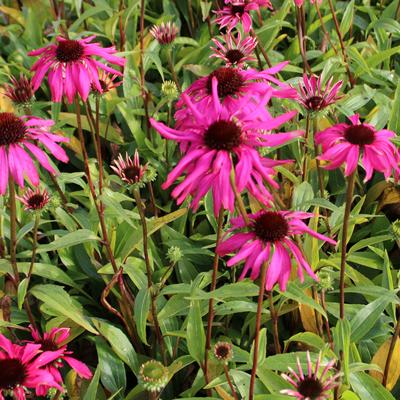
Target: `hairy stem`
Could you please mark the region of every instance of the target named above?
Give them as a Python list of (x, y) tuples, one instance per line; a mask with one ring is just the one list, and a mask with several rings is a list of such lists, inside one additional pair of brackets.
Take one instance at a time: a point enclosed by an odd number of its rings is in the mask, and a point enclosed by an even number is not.
[[(205, 353), (204, 368), (204, 372), (205, 378), (207, 383), (209, 383), (208, 370), (208, 354), (211, 347), (212, 329), (213, 322), (214, 316), (214, 299), (210, 297), (209, 302), (209, 306), (207, 326), (206, 340)], [(216, 248), (214, 257), (213, 266), (212, 278), (210, 292), (214, 291), (216, 288), (218, 268), (219, 257), (217, 253), (217, 248), (220, 242), (222, 235), (222, 229), (224, 217), (224, 211), (222, 207), (218, 216), (217, 227)]]
[(355, 83), (349, 67), (347, 54), (346, 51), (342, 35), (340, 31), (340, 27), (336, 14), (332, 1), (333, 0), (328, 0), (329, 5), (334, 23), (337, 35), (338, 35), (340, 45), (344, 64), (345, 64), (346, 71), (348, 75), (350, 85), (353, 89)]
[(148, 288), (151, 293), (151, 311), (152, 319), (154, 324), (154, 328), (158, 343), (160, 347), (161, 353), (163, 357), (164, 364), (167, 364), (167, 357), (164, 339), (162, 335), (157, 316), (156, 297), (152, 290), (153, 284), (152, 276), (152, 272), (148, 250), (148, 234), (147, 223), (145, 215), (145, 212), (140, 195), (139, 189), (134, 189), (133, 192), (136, 203), (138, 209), (142, 227), (143, 245), (143, 250), (145, 262), (146, 269), (147, 283)]
[(354, 171), (348, 178), (347, 184), (346, 201), (344, 214), (343, 218), (343, 222), (341, 244), (341, 254), (340, 277), (340, 319), (344, 319), (345, 315), (344, 304), (344, 289), (345, 271), (346, 261), (347, 251), (346, 253), (348, 231), (350, 215), (353, 196), (355, 183), (355, 179), (356, 171)]
[(17, 236), (17, 226), (16, 203), (16, 196), (14, 180), (10, 173), (9, 180), (9, 200), (10, 222), (10, 258), (11, 264), (13, 271), (13, 280), (17, 288), (20, 280), (19, 277), (19, 273), (16, 258)]
[(227, 381), (232, 393), (234, 399), (237, 400), (238, 400), (238, 397), (234, 387), (231, 379), (229, 373), (228, 367), (226, 363), (224, 363), (224, 370)]
[(278, 319), (278, 315), (275, 309), (274, 304), (273, 298), (272, 291), (268, 291), (268, 295), (270, 308), (270, 313), (272, 322), (274, 343), (276, 353), (279, 354), (281, 353), (281, 346), (279, 340)]
[(254, 390), (256, 374), (257, 370), (258, 358), (259, 340), (259, 336), (261, 324), (261, 318), (262, 314), (263, 302), (265, 291), (266, 276), (267, 266), (268, 266), (266, 262), (263, 262), (260, 274), (261, 274), (260, 285), (258, 300), (257, 310), (256, 317), (255, 336), (254, 343), (253, 364), (251, 374), (249, 390), (249, 400), (253, 400), (254, 396)]
[[(391, 363), (397, 340), (399, 339), (400, 331), (400, 318), (397, 318), (397, 322), (396, 324), (394, 333), (392, 337), (388, 353), (384, 370), (383, 378), (382, 383), (383, 386), (386, 387)], [(399, 311), (400, 307), (396, 307)]]

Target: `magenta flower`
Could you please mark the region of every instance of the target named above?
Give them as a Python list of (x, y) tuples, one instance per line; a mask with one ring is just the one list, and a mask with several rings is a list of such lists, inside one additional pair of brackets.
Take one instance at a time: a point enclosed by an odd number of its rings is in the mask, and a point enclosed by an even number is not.
[(305, 73), (303, 76), (303, 80), (299, 82), (299, 86), (298, 101), (309, 111), (319, 111), (334, 103), (342, 97), (338, 93), (343, 83), (341, 80), (332, 85), (333, 81), (333, 76), (329, 79), (324, 88), (322, 88), (321, 77), (320, 75), (317, 79), (314, 75), (309, 78)]
[(0, 333), (0, 400), (4, 400), (6, 395), (11, 392), (16, 400), (26, 400), (25, 389), (36, 389), (41, 385), (46, 385), (48, 388), (53, 387), (62, 390), (62, 387), (57, 383), (53, 377), (44, 367), (48, 364), (55, 361), (59, 356), (60, 352), (41, 352), (40, 345), (31, 343), (21, 346), (14, 344)]
[[(206, 77), (200, 78), (188, 87), (184, 93), (190, 97), (191, 101), (203, 111), (208, 109), (213, 101), (213, 90), (212, 83), (215, 77), (217, 84), (216, 94), (220, 99), (223, 105), (229, 112), (234, 113), (240, 108), (242, 109), (246, 108), (250, 114), (252, 110), (259, 103), (261, 98), (268, 92), (274, 97), (285, 98), (294, 98), (297, 94), (295, 90), (289, 86), (279, 81), (274, 75), (284, 68), (289, 62), (283, 62), (271, 68), (262, 71), (258, 71), (254, 69), (243, 70), (239, 68), (225, 67), (219, 68)], [(175, 118), (177, 127), (181, 127), (191, 123), (192, 118), (190, 108), (186, 107), (185, 102), (182, 98), (176, 104), (176, 109)], [(277, 89), (271, 86), (270, 83), (276, 85)], [(268, 116), (268, 112), (264, 109), (264, 113)]]
[(40, 56), (39, 60), (32, 66), (31, 70), (35, 72), (32, 82), (34, 91), (38, 89), (47, 73), (53, 102), (60, 102), (64, 93), (69, 103), (72, 103), (75, 95), (79, 94), (83, 101), (86, 101), (90, 92), (92, 85), (101, 93), (102, 89), (99, 79), (99, 70), (122, 76), (121, 72), (114, 69), (96, 59), (95, 57), (101, 57), (109, 63), (121, 66), (125, 66), (125, 59), (115, 55), (116, 51), (115, 47), (109, 47), (105, 48), (101, 47), (99, 43), (91, 43), (95, 37), (94, 35), (83, 39), (75, 40), (66, 39), (62, 37), (57, 37), (57, 43), (29, 52), (29, 56)]
[(236, 39), (233, 34), (228, 34), (223, 36), (225, 43), (225, 45), (214, 38), (212, 40), (216, 47), (211, 47), (214, 53), (209, 57), (216, 57), (224, 60), (227, 66), (233, 66), (242, 67), (245, 62), (256, 60), (252, 55), (254, 50), (257, 45), (257, 40), (254, 38), (249, 36), (242, 40), (240, 31), (239, 31)]
[[(90, 369), (82, 362), (70, 356), (72, 352), (67, 350), (67, 346), (65, 342), (68, 338), (70, 334), (70, 328), (54, 328), (49, 332), (45, 332), (42, 337), (39, 332), (30, 326), (32, 336), (35, 344), (39, 346), (46, 354), (58, 356), (46, 364), (45, 368), (49, 374), (53, 377), (54, 381), (61, 386), (63, 382), (59, 369), (64, 366), (63, 362), (65, 362), (73, 369), (74, 369), (79, 376), (85, 379), (90, 379), (92, 376)], [(36, 393), (41, 396), (45, 396), (49, 388), (46, 383), (42, 383), (36, 387)]]
[(42, 192), (38, 186), (35, 191), (29, 188), (27, 189), (22, 197), (16, 197), (25, 205), (25, 210), (34, 211), (38, 211), (43, 209), (48, 203), (50, 199), (49, 194), (45, 188)]
[[(193, 103), (187, 94), (183, 94), (182, 98), (186, 106), (192, 113), (192, 121), (183, 127), (174, 129), (151, 119), (152, 126), (164, 137), (179, 143), (185, 155), (169, 175), (162, 188), (167, 189), (180, 175), (186, 175), (184, 180), (172, 191), (172, 195), (180, 205), (188, 196), (192, 196), (192, 208), (197, 209), (200, 201), (211, 188), (214, 201), (214, 211), (217, 215), (221, 207), (234, 211), (234, 194), (231, 187), (230, 180), (232, 169), (235, 168), (236, 184), (237, 188), (240, 192), (246, 189), (263, 204), (270, 205), (272, 201), (272, 196), (265, 187), (264, 181), (277, 188), (277, 184), (271, 177), (274, 172), (273, 167), (287, 161), (276, 161), (260, 157), (257, 148), (261, 146), (272, 147), (283, 144), (294, 137), (301, 135), (299, 131), (272, 135), (267, 133), (291, 119), (296, 114), (295, 110), (275, 118), (265, 116), (265, 107), (271, 96), (271, 90), (259, 100), (259, 104), (249, 113), (246, 107), (237, 109), (236, 113), (232, 113), (222, 105), (217, 95), (218, 80), (213, 77), (212, 86), (213, 95), (210, 106), (205, 113), (202, 107)], [(249, 101), (245, 98), (244, 103)]]
[(103, 91), (99, 92), (96, 86), (92, 83), (91, 86), (92, 93), (96, 95), (99, 95), (107, 93), (111, 90), (120, 86), (123, 82), (122, 80), (117, 80), (120, 76), (116, 74), (111, 74), (107, 72), (103, 71), (99, 74), (99, 80), (102, 90)]
[(260, 7), (265, 6), (272, 8), (272, 5), (269, 0), (255, 0), (251, 1), (241, 0), (226, 0), (225, 3), (226, 5), (220, 10), (215, 11), (217, 17), (215, 21), (219, 26), (220, 29), (226, 27), (229, 34), (240, 22), (242, 25), (245, 33), (250, 32), (252, 25), (252, 21), (250, 11), (254, 10), (258, 10)]
[(238, 231), (218, 246), (217, 251), (220, 256), (224, 256), (230, 253), (237, 253), (226, 263), (230, 267), (245, 260), (244, 268), (240, 276), (242, 280), (250, 271), (250, 277), (253, 281), (259, 277), (262, 263), (267, 261), (268, 265), (266, 279), (266, 289), (271, 291), (275, 284), (279, 283), (280, 290), (285, 291), (290, 276), (292, 264), (290, 255), (292, 254), (297, 263), (297, 271), (300, 281), (304, 282), (304, 271), (316, 281), (318, 280), (301, 251), (293, 239), (294, 235), (301, 235), (308, 234), (319, 239), (335, 245), (335, 241), (310, 229), (302, 220), (314, 217), (312, 213), (289, 211), (262, 211), (249, 215), (250, 226), (246, 227), (243, 217), (231, 219), (232, 231)]
[(323, 167), (329, 170), (335, 169), (344, 163), (346, 164), (345, 175), (347, 176), (353, 173), (357, 167), (360, 155), (362, 153), (362, 165), (366, 173), (364, 182), (370, 180), (375, 170), (384, 174), (386, 180), (394, 173), (397, 177), (400, 172), (399, 165), (400, 159), (399, 152), (390, 139), (397, 135), (393, 132), (385, 129), (377, 131), (372, 125), (360, 122), (358, 113), (350, 117), (351, 124), (342, 123), (333, 126), (319, 133), (315, 137), (315, 142), (322, 145), (323, 152), (319, 158), (329, 163)]
[(297, 362), (298, 372), (289, 367), (290, 374), (282, 374), (281, 376), (291, 384), (295, 389), (287, 389), (281, 390), (281, 393), (294, 397), (298, 400), (326, 400), (331, 398), (333, 389), (339, 385), (338, 378), (340, 377), (340, 373), (329, 376), (328, 374), (330, 370), (334, 370), (335, 360), (332, 360), (328, 362), (320, 375), (319, 372), (321, 365), (322, 354), (320, 352), (313, 372), (313, 365), (310, 357), (310, 353), (307, 350), (307, 372), (305, 373), (302, 368), (299, 358), (297, 358)]
[(68, 142), (67, 138), (61, 137), (50, 133), (48, 130), (55, 123), (51, 120), (44, 120), (37, 117), (27, 116), (19, 117), (11, 113), (0, 113), (0, 195), (3, 195), (7, 189), (9, 176), (10, 174), (19, 186), (24, 187), (25, 175), (35, 187), (39, 184), (39, 176), (35, 165), (31, 157), (34, 156), (44, 168), (54, 175), (56, 172), (50, 164), (47, 155), (38, 145), (41, 144), (57, 159), (63, 162), (68, 162), (68, 157), (65, 152), (57, 143), (60, 142)]
[(154, 25), (149, 31), (153, 37), (157, 40), (160, 45), (170, 45), (175, 39), (178, 33), (178, 29), (174, 22), (168, 22), (167, 23), (163, 23), (162, 22), (160, 26)]

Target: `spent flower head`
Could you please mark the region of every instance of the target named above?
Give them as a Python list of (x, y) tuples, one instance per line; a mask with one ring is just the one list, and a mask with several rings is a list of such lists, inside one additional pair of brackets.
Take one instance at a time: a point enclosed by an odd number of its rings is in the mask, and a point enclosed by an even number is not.
[(223, 341), (218, 341), (214, 346), (214, 355), (218, 360), (222, 362), (227, 363), (233, 358), (233, 347), (231, 343)]
[(161, 362), (154, 360), (150, 360), (141, 365), (139, 373), (139, 378), (140, 382), (145, 389), (152, 392), (159, 392), (167, 386), (169, 379), (169, 372), (168, 368), (164, 366)]

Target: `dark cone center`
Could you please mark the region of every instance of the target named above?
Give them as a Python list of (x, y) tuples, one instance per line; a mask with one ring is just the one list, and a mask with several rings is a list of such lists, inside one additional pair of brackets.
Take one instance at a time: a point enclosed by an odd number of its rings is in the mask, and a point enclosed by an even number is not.
[(344, 134), (347, 141), (353, 144), (362, 146), (363, 145), (368, 145), (373, 143), (375, 139), (375, 134), (374, 130), (363, 124), (358, 125), (352, 125), (347, 128)]
[(27, 130), (23, 121), (12, 113), (0, 113), (0, 146), (8, 145), (10, 144), (17, 143), (24, 139)]
[(69, 62), (78, 61), (82, 57), (84, 50), (83, 46), (81, 45), (79, 41), (75, 40), (67, 40), (59, 42), (56, 51), (56, 57), (58, 61), (63, 62)]
[(226, 359), (230, 353), (230, 349), (229, 346), (221, 344), (217, 346), (215, 350), (216, 357), (220, 359)]
[(23, 385), (26, 375), (26, 370), (24, 366), (19, 359), (4, 359), (0, 361), (0, 390), (14, 389), (18, 385)]
[(204, 141), (205, 145), (211, 149), (216, 150), (225, 150), (230, 151), (232, 150), (241, 144), (241, 138), (242, 132), (239, 126), (235, 123), (231, 121), (219, 120), (210, 125), (206, 131), (204, 135)]
[(306, 106), (309, 110), (318, 111), (326, 107), (327, 106), (326, 102), (323, 97), (319, 96), (311, 96), (313, 97), (308, 98), (306, 102)]
[(274, 242), (282, 240), (286, 236), (288, 232), (289, 227), (287, 222), (283, 216), (277, 212), (267, 211), (262, 214), (256, 218), (254, 225), (254, 231), (258, 238), (265, 242)]
[(240, 50), (236, 49), (231, 49), (227, 51), (225, 56), (229, 61), (232, 64), (236, 64), (240, 62), (243, 59), (244, 55)]
[(53, 340), (49, 339), (44, 339), (40, 341), (42, 351), (56, 351), (60, 348), (59, 347)]
[(44, 198), (42, 194), (33, 194), (27, 201), (29, 207), (35, 210), (42, 208), (44, 203)]
[(134, 181), (136, 182), (141, 179), (140, 178), (141, 171), (140, 168), (139, 168), (135, 166), (129, 166), (123, 170), (123, 172), (127, 179), (131, 180), (129, 181)]
[(314, 400), (318, 398), (323, 394), (323, 387), (321, 383), (318, 378), (314, 377), (310, 376), (312, 377), (307, 376), (300, 382), (298, 387), (297, 388), (298, 392), (305, 398), (310, 398), (308, 399)]
[(241, 16), (244, 14), (245, 10), (245, 5), (231, 5), (231, 10), (233, 15), (238, 14)]
[(242, 88), (244, 81), (237, 69), (228, 67), (222, 67), (211, 73), (208, 78), (207, 85), (207, 90), (209, 94), (212, 94), (212, 81), (213, 77), (216, 77), (218, 82), (218, 94), (220, 98), (239, 94), (241, 88)]

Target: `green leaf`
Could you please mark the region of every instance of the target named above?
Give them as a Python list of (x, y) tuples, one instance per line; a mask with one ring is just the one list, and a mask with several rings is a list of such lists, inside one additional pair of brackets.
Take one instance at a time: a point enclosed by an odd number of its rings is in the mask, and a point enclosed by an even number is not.
[(388, 129), (393, 131), (396, 132), (400, 132), (400, 117), (399, 119), (400, 111), (400, 80), (397, 85), (391, 110), (390, 118), (388, 124)]
[[(125, 372), (124, 365), (120, 359), (115, 357), (109, 346), (106, 343), (103, 338), (97, 337), (95, 340), (99, 361), (99, 366), (101, 373), (101, 381), (104, 386), (107, 390), (113, 394), (117, 393), (122, 390), (125, 390), (126, 384), (126, 377)], [(119, 393), (116, 398), (123, 400), (123, 396)]]
[(204, 360), (205, 342), (205, 336), (199, 301), (193, 300), (191, 303), (189, 311), (187, 327), (187, 344), (190, 356), (191, 355), (201, 366)]
[(97, 392), (99, 384), (100, 374), (100, 369), (98, 366), (92, 379), (84, 396), (83, 400), (97, 400)]
[(118, 355), (120, 359), (128, 365), (135, 374), (139, 372), (140, 365), (137, 354), (128, 338), (123, 332), (122, 330), (106, 321), (98, 319), (92, 319), (93, 323), (98, 330), (105, 338), (109, 343), (114, 352)]
[(352, 24), (353, 24), (354, 12), (354, 0), (351, 0), (351, 1), (347, 6), (343, 15), (342, 20), (340, 26), (340, 31), (343, 37), (344, 37), (349, 30)]
[(354, 252), (377, 243), (381, 243), (388, 240), (393, 240), (393, 237), (390, 235), (379, 235), (381, 236), (376, 236), (364, 239), (363, 239), (359, 241), (349, 249), (348, 254), (350, 254)]
[(295, 186), (292, 203), (292, 208), (296, 210), (301, 210), (306, 211), (310, 207), (305, 204), (310, 201), (314, 199), (314, 194), (312, 186), (307, 182), (302, 182), (301, 184), (296, 187)]
[[(257, 358), (258, 360), (258, 364), (256, 365), (260, 365), (265, 361), (267, 350), (267, 330), (264, 328), (262, 328), (259, 333), (259, 345)], [(254, 341), (253, 341), (249, 357), (249, 363), (251, 366), (253, 362), (254, 352)]]
[(297, 286), (297, 283), (293, 282), (289, 282), (288, 286), (286, 291), (280, 293), (285, 297), (294, 300), (300, 304), (304, 304), (309, 306), (313, 308), (326, 318), (327, 318), (326, 314), (324, 310), (314, 299), (310, 297), (305, 294), (303, 289)]
[(349, 321), (346, 319), (339, 319), (336, 326), (334, 330), (334, 342), (337, 347), (337, 351), (343, 353), (343, 359), (342, 361), (343, 367), (346, 383), (349, 379), (349, 357), (350, 347), (351, 327)]
[(385, 400), (395, 400), (392, 394), (386, 389), (377, 381), (373, 378), (367, 374), (363, 372), (356, 373), (352, 373), (350, 376), (350, 383), (353, 389), (357, 394), (360, 398), (360, 400), (370, 400), (374, 399)]
[(137, 328), (137, 332), (142, 342), (148, 345), (146, 334), (146, 326), (148, 314), (150, 309), (151, 301), (151, 294), (150, 292), (151, 288), (140, 289), (136, 297), (134, 307), (134, 316)]
[[(38, 246), (37, 250), (37, 254), (53, 251), (60, 249), (64, 249), (70, 247), (84, 243), (94, 241), (100, 241), (99, 237), (97, 236), (91, 231), (87, 229), (82, 229), (72, 232), (68, 233), (61, 237), (48, 244)], [(18, 257), (27, 257), (31, 255), (31, 251), (30, 250), (18, 253)]]
[(368, 304), (359, 311), (353, 318), (350, 323), (351, 325), (351, 340), (354, 342), (358, 342), (370, 331), (381, 316), (383, 311), (386, 307), (393, 299), (391, 295), (387, 295), (379, 298)]
[(28, 278), (25, 278), (19, 283), (17, 296), (18, 302), (18, 307), (20, 311), (24, 302), (28, 286), (29, 282)]
[(90, 323), (87, 317), (83, 314), (82, 307), (78, 307), (76, 302), (71, 297), (62, 287), (49, 284), (41, 284), (43, 285), (38, 285), (31, 289), (31, 294), (40, 300), (58, 314), (70, 319), (91, 333), (98, 334), (98, 333)]

